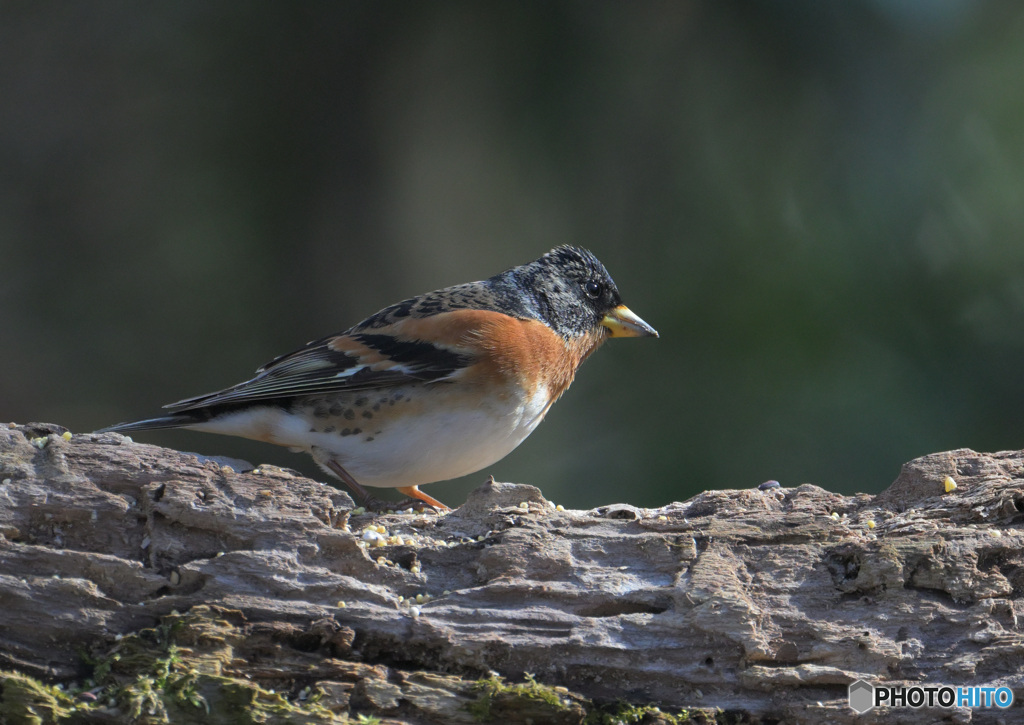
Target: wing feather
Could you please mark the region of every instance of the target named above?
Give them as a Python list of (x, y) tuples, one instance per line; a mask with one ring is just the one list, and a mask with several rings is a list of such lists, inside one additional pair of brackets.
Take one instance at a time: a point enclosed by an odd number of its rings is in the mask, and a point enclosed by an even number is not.
[(464, 350), (453, 350), (441, 345), (423, 341), (402, 339), (390, 334), (362, 334), (356, 333), (331, 336), (314, 341), (297, 351), (274, 359), (259, 369), (256, 376), (248, 381), (224, 390), (190, 398), (165, 406), (172, 411), (183, 411), (216, 405), (231, 404), (341, 392), (354, 392), (415, 382), (440, 382), (470, 364), (475, 358)]

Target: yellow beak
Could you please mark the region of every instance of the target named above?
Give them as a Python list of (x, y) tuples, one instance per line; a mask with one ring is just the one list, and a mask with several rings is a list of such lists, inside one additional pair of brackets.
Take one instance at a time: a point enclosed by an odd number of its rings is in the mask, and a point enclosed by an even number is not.
[(601, 325), (608, 329), (611, 337), (643, 337), (648, 336), (659, 337), (658, 332), (624, 305), (619, 305), (610, 311), (601, 321)]

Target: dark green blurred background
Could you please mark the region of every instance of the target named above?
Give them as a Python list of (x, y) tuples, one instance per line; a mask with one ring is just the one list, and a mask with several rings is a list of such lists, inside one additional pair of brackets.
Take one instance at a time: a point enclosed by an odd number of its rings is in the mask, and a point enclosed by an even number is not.
[[(716, 2), (349, 2), (3, 3), (0, 17), (0, 420), (58, 422), (78, 432), (156, 414), (163, 403), (241, 382), (260, 364), (315, 337), (342, 330), (388, 303), (427, 290), (491, 275), (565, 242), (588, 246), (607, 264), (631, 308), (660, 330), (661, 340), (614, 340), (587, 363), (567, 396), (521, 448), (490, 470), (429, 491), (455, 504), (487, 475), (539, 485), (551, 499), (578, 508), (619, 501), (656, 506), (706, 488), (749, 487), (773, 477), (790, 486), (809, 481), (837, 491), (880, 491), (913, 456), (958, 447), (992, 450), (1024, 447), (1024, 5), (1015, 2), (876, 0)], [(324, 479), (307, 457), (238, 439), (180, 432), (139, 434), (138, 440), (292, 467)]]

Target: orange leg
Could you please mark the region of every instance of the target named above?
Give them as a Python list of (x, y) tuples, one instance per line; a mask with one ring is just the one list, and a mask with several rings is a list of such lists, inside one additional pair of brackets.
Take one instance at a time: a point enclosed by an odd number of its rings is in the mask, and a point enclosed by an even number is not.
[(421, 491), (415, 486), (400, 487), (396, 490), (412, 498), (422, 501), (434, 508), (443, 511), (447, 511), (451, 510), (448, 506)]
[(421, 502), (437, 510), (444, 511), (451, 510), (447, 506), (419, 490), (417, 486), (404, 487), (398, 488), (400, 492), (410, 497), (408, 500), (399, 502), (390, 502), (379, 499), (372, 495), (361, 485), (336, 461), (330, 460), (325, 464), (349, 489), (358, 503), (369, 510), (381, 510), (410, 508)]

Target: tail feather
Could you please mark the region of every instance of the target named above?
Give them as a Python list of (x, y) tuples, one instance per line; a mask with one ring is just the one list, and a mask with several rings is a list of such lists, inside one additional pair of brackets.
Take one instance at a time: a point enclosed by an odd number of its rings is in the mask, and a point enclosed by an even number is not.
[(212, 417), (209, 410), (196, 410), (132, 422), (121, 423), (97, 430), (96, 433), (113, 432), (121, 433), (135, 431), (181, 428), (204, 422)]

